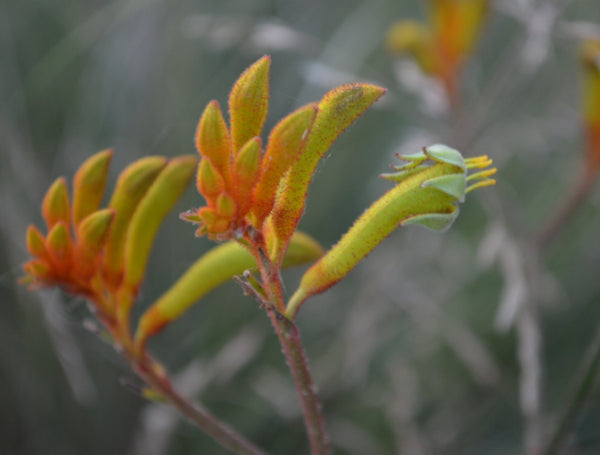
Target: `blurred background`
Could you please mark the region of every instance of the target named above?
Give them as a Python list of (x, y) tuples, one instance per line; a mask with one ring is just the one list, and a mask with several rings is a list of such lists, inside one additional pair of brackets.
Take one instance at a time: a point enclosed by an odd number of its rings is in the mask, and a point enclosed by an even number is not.
[[(8, 455), (61, 454), (227, 454), (168, 407), (147, 402), (135, 392), (139, 383), (116, 352), (94, 333), (95, 322), (83, 302), (53, 290), (31, 292), (16, 283), (26, 260), (25, 231), (30, 222), (42, 226), (40, 207), (45, 190), (60, 174), (70, 178), (87, 156), (113, 146), (110, 188), (125, 165), (145, 155), (195, 154), (192, 137), (201, 112), (212, 98), (225, 105), (230, 87), (244, 68), (264, 54), (272, 55), (270, 108), (265, 132), (287, 113), (344, 82), (365, 81), (388, 87), (388, 93), (336, 141), (315, 174), (301, 228), (327, 247), (335, 243), (358, 215), (390, 186), (377, 175), (388, 171), (395, 152), (412, 153), (434, 142), (445, 142), (469, 155), (489, 154), (499, 169), (497, 186), (471, 194), (454, 226), (442, 235), (413, 226), (397, 230), (342, 283), (303, 306), (298, 321), (323, 402), (335, 454), (534, 454), (566, 406), (574, 377), (600, 320), (600, 188), (595, 187), (546, 248), (536, 249), (533, 243), (567, 198), (582, 166), (584, 144), (581, 121), (579, 44), (582, 38), (600, 33), (600, 10), (596, 0), (506, 0), (493, 3), (476, 45), (460, 76), (463, 100), (461, 121), (457, 123), (438, 83), (420, 73), (413, 61), (391, 54), (384, 41), (390, 25), (401, 19), (426, 20), (424, 1), (338, 0), (102, 1), (2, 1), (0, 15), (0, 453)], [(273, 454), (308, 454), (299, 404), (277, 340), (263, 312), (233, 282), (215, 291), (152, 341), (151, 348), (173, 374), (179, 387)], [(137, 309), (147, 308), (211, 243), (193, 237), (193, 227), (178, 220), (178, 213), (203, 203), (192, 185), (161, 229)], [(600, 392), (596, 386), (579, 417), (566, 454), (600, 454)], [(284, 276), (288, 295), (294, 290), (303, 270), (289, 270)]]

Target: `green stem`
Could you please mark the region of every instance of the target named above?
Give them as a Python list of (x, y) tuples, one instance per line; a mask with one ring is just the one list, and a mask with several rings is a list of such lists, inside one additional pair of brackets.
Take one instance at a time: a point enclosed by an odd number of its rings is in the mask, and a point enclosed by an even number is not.
[(572, 394), (555, 430), (552, 435), (546, 448), (541, 455), (553, 455), (558, 454), (565, 440), (579, 415), (597, 375), (600, 364), (600, 325), (587, 350), (584, 362), (580, 372), (576, 376)]

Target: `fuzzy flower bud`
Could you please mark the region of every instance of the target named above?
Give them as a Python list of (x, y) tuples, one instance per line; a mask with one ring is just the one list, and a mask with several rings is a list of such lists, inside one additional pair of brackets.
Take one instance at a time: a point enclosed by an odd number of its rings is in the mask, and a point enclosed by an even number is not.
[(294, 318), (301, 304), (309, 297), (324, 291), (345, 277), (352, 269), (399, 225), (412, 224), (419, 224), (435, 230), (444, 230), (450, 226), (458, 214), (457, 203), (463, 201), (466, 193), (476, 188), (492, 185), (496, 182), (488, 177), (496, 172), (496, 168), (479, 171), (467, 177), (468, 170), (475, 168), (481, 169), (491, 165), (491, 160), (486, 157), (464, 159), (458, 151), (443, 145), (433, 145), (414, 155), (398, 157), (409, 163), (394, 169), (398, 172), (382, 175), (386, 179), (394, 181), (397, 185), (369, 207), (356, 221), (342, 239), (305, 273), (298, 289), (291, 298), (286, 309), (286, 314), (290, 319)]

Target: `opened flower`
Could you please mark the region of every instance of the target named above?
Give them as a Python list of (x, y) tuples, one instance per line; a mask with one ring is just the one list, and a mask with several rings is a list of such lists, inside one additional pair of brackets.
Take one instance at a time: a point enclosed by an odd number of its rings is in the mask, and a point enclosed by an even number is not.
[[(495, 184), (495, 180), (489, 178), (496, 172), (495, 168), (486, 169), (493, 161), (486, 156), (464, 159), (458, 151), (440, 144), (428, 147), (413, 155), (397, 156), (409, 164), (393, 168), (397, 172), (381, 175), (397, 185), (369, 207), (355, 222), (348, 232), (318, 261), (305, 273), (297, 290), (287, 303), (286, 314), (290, 319), (294, 318), (301, 304), (309, 297), (327, 290), (342, 279), (399, 225), (419, 224), (434, 230), (443, 230), (450, 226), (458, 214), (458, 203), (463, 202), (466, 194), (474, 189)], [(480, 171), (467, 175), (471, 169), (480, 169)]]

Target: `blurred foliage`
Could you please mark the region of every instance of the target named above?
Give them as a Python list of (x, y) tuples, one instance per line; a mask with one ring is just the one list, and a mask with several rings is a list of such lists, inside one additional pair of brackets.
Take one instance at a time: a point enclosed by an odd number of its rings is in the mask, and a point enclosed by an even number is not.
[[(91, 318), (84, 302), (66, 299), (58, 290), (30, 293), (16, 284), (26, 255), (26, 225), (41, 222), (38, 206), (46, 189), (59, 174), (70, 178), (83, 160), (100, 149), (115, 147), (110, 186), (126, 163), (151, 153), (172, 156), (193, 152), (193, 135), (197, 120), (209, 99), (225, 100), (231, 84), (245, 67), (265, 53), (272, 54), (271, 101), (266, 130), (292, 109), (321, 96), (336, 84), (367, 80), (389, 88), (389, 94), (337, 141), (315, 175), (302, 228), (327, 246), (333, 244), (359, 214), (389, 186), (376, 175), (387, 170), (395, 151), (406, 153), (440, 140), (470, 155), (489, 154), (499, 169), (498, 186), (472, 197), (452, 229), (443, 235), (411, 227), (397, 231), (344, 282), (304, 306), (298, 320), (320, 391), (336, 454), (518, 454), (533, 430), (521, 410), (522, 377), (539, 359), (544, 369), (539, 383), (540, 409), (530, 418), (549, 429), (564, 403), (569, 384), (600, 318), (599, 264), (600, 191), (597, 187), (541, 256), (530, 251), (531, 237), (540, 231), (575, 181), (584, 143), (580, 133), (578, 44), (581, 37), (600, 28), (600, 12), (596, 0), (496, 1), (476, 51), (464, 69), (461, 83), (470, 134), (459, 134), (413, 68), (385, 52), (386, 29), (399, 18), (423, 19), (422, 2), (241, 0), (161, 2), (154, 0), (2, 2), (0, 11), (0, 302), (0, 454), (151, 454), (226, 453), (164, 406), (149, 404), (134, 392), (138, 384), (118, 355), (89, 331)], [(217, 290), (151, 343), (151, 348), (181, 380), (181, 388), (275, 455), (308, 453), (300, 409), (278, 345), (265, 315), (233, 283)], [(202, 204), (192, 187), (161, 229), (137, 312), (151, 304), (211, 243), (193, 237), (193, 228), (177, 219), (177, 213)], [(515, 270), (529, 291), (526, 303), (542, 336), (541, 352), (520, 362), (524, 332), (511, 323), (502, 331), (495, 324), (499, 306), (514, 289)], [(596, 388), (575, 430), (572, 454), (599, 453), (600, 397)], [(494, 241), (499, 252), (517, 251), (516, 263), (500, 266), (493, 260)], [(288, 294), (294, 290), (302, 271), (285, 272)]]

